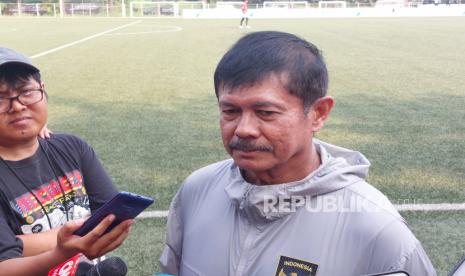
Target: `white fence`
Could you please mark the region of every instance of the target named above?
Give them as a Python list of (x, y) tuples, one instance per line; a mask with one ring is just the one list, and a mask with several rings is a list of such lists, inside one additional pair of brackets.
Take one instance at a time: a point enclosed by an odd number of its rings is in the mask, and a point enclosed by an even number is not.
[[(207, 4), (203, 1), (177, 1), (129, 2), (125, 4), (124, 0), (122, 4), (114, 5), (90, 2), (74, 3), (39, 3), (28, 4), (22, 3), (0, 3), (0, 16), (35, 17), (41, 17), (45, 16), (60, 17), (90, 16), (107, 17), (172, 17), (195, 18), (240, 18), (241, 12), (240, 8), (242, 1), (220, 1), (215, 4)], [(380, 5), (373, 7), (368, 7), (364, 4), (355, 3), (350, 4), (343, 1), (322, 1), (318, 3), (312, 3), (304, 1), (266, 1), (261, 5), (249, 5), (249, 16), (255, 18), (297, 18), (320, 17), (369, 17), (412, 16), (465, 16), (465, 4), (460, 4), (456, 2), (465, 0), (443, 0), (449, 4), (422, 4), (424, 0), (378, 0)]]
[(0, 3), (0, 16), (17, 16), (21, 17), (44, 16), (62, 17), (67, 16), (86, 16), (117, 17), (126, 16), (125, 11), (125, 6), (120, 4), (118, 5), (111, 5), (107, 3), (94, 3), (90, 2), (86, 3), (85, 2), (79, 3), (62, 3)]
[(274, 1), (266, 1), (264, 2), (263, 3), (263, 8), (288, 8), (292, 9), (297, 8), (307, 8), (309, 7), (309, 3), (305, 1), (278, 1), (280, 2)]
[(159, 1), (155, 2), (131, 2), (129, 6), (129, 11), (130, 17), (177, 17), (182, 16), (183, 10), (201, 10), (206, 9), (206, 4), (202, 1)]
[(319, 1), (318, 4), (319, 8), (345, 8), (347, 7), (347, 3), (344, 1)]

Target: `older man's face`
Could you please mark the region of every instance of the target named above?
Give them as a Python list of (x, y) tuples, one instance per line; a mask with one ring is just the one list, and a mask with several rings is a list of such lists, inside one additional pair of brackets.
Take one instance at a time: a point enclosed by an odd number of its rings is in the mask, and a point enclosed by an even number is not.
[(307, 116), (304, 112), (301, 99), (291, 94), (284, 88), (280, 79), (274, 75), (254, 85), (231, 90), (226, 88), (219, 93), (220, 123), (223, 143), (226, 149), (240, 168), (257, 172), (267, 171), (271, 173), (276, 172), (292, 170), (294, 166), (303, 160), (307, 160), (310, 153), (310, 147), (313, 130), (313, 117), (311, 113)]
[[(43, 127), (47, 120), (47, 104), (45, 94), (40, 102), (26, 106), (15, 100), (13, 102), (10, 109), (6, 112), (0, 113), (0, 142), (2, 145), (15, 144), (36, 138), (39, 132)], [(39, 83), (31, 77), (28, 80), (21, 83), (14, 88), (8, 86), (7, 84), (0, 82), (0, 98), (8, 98), (17, 96), (22, 93), (26, 93), (41, 88), (41, 84)]]

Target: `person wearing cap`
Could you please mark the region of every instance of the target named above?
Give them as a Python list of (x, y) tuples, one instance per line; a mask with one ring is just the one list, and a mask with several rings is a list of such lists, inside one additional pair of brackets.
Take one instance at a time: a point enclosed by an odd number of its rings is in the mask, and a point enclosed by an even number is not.
[(39, 70), (28, 58), (14, 50), (1, 47), (0, 52), (0, 275), (44, 275), (52, 268), (80, 252), (92, 259), (100, 256), (119, 246), (127, 238), (132, 220), (125, 221), (108, 233), (103, 235), (104, 231), (111, 223), (115, 216), (110, 215), (105, 219), (92, 231), (82, 238), (71, 234), (82, 225), (84, 219), (116, 194), (117, 190), (103, 168), (92, 148), (78, 137), (67, 134), (55, 134), (45, 140), (38, 136), (47, 121), (47, 109), (48, 101)]

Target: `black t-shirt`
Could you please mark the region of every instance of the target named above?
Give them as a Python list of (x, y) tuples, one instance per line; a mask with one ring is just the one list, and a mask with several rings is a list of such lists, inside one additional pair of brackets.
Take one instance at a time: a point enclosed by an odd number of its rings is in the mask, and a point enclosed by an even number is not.
[[(85, 217), (116, 195), (117, 190), (106, 173), (92, 148), (78, 137), (65, 134), (54, 134), (49, 140), (39, 140), (40, 146), (34, 156), (18, 161), (9, 161), (0, 162), (0, 261), (22, 256), (23, 248), (22, 241), (16, 235), (42, 232), (64, 224), (68, 220), (72, 220)], [(10, 168), (4, 164), (6, 162)]]

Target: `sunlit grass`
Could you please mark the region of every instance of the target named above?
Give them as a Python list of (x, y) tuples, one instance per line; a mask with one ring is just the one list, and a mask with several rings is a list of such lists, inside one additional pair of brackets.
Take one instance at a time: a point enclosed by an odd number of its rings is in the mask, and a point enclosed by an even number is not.
[[(74, 133), (84, 138), (94, 147), (116, 184), (122, 189), (154, 196), (157, 200), (152, 209), (165, 210), (181, 182), (194, 170), (212, 162), (227, 158), (220, 139), (216, 101), (213, 90), (213, 71), (220, 58), (235, 41), (248, 31), (279, 30), (295, 33), (313, 42), (324, 51), (330, 74), (330, 94), (336, 99), (336, 105), (324, 130), (316, 135), (321, 139), (363, 152), (372, 162), (369, 181), (390, 197), (395, 203), (410, 202), (433, 203), (465, 201), (465, 103), (463, 69), (465, 62), (465, 18), (431, 18), (264, 20), (251, 20), (252, 30), (237, 29), (237, 20), (142, 20), (144, 30), (161, 26), (181, 26), (181, 32), (118, 36), (102, 36), (34, 60), (42, 70), (50, 100), (50, 125), (53, 130)], [(0, 18), (2, 29), (1, 44), (33, 55), (133, 21), (134, 19), (27, 19)], [(463, 229), (463, 213), (436, 213), (405, 214), (443, 276), (449, 269), (463, 246), (463, 237), (456, 233), (457, 228)], [(119, 252), (128, 260), (133, 275), (150, 275), (157, 271), (156, 261), (161, 251), (165, 221), (161, 219), (147, 219), (137, 224), (131, 237)], [(137, 31), (142, 28), (135, 24), (124, 32)], [(451, 254), (445, 254), (452, 244), (459, 245)]]

